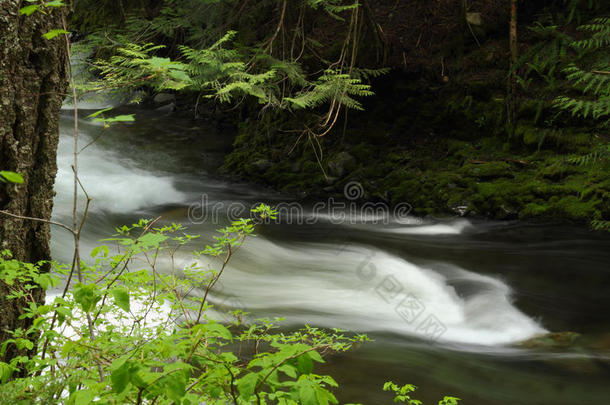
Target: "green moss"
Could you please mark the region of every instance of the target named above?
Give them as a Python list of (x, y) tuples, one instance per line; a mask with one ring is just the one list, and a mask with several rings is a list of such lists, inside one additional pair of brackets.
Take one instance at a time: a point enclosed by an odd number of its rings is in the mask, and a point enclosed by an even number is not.
[(595, 206), (598, 202), (595, 200), (584, 201), (574, 196), (568, 196), (561, 199), (552, 206), (560, 214), (564, 214), (568, 218), (585, 221), (591, 219), (600, 219)]
[(536, 204), (537, 203), (528, 203), (519, 213), (519, 219), (528, 219), (538, 217), (543, 217), (548, 210), (548, 206)]
[(544, 131), (537, 127), (525, 125), (520, 125), (516, 130), (516, 134), (523, 142), (527, 146), (533, 148), (538, 148), (543, 140), (544, 135)]
[(549, 166), (543, 167), (540, 171), (540, 173), (544, 178), (552, 180), (559, 180), (573, 174), (584, 172), (584, 168), (573, 165), (567, 164), (561, 161), (555, 160)]
[(478, 178), (483, 180), (503, 177), (512, 178), (514, 177), (511, 165), (505, 162), (497, 161), (493, 162), (479, 164), (471, 163), (465, 164), (459, 171), (465, 175)]

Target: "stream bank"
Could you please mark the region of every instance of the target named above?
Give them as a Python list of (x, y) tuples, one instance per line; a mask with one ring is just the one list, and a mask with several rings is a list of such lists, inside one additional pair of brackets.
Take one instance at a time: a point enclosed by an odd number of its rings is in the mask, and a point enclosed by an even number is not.
[(226, 158), (224, 168), (226, 173), (282, 191), (298, 193), (302, 198), (315, 199), (329, 197), (342, 198), (345, 184), (356, 181), (360, 183), (364, 191), (362, 201), (380, 201), (394, 205), (408, 202), (416, 215), (469, 216), (501, 219), (556, 220), (582, 223), (610, 218), (610, 181), (608, 161), (591, 164), (579, 164), (571, 160), (589, 152), (604, 140), (604, 135), (593, 124), (572, 121), (548, 122), (556, 112), (552, 108), (540, 109), (534, 99), (523, 98), (520, 103), (520, 120), (513, 137), (508, 136), (503, 123), (504, 107), (504, 82), (490, 74), (476, 86), (464, 87), (472, 72), (456, 77), (458, 83), (444, 84), (430, 79), (430, 71), (414, 75), (393, 73), (373, 85), (378, 94), (366, 102), (364, 112), (350, 112), (346, 125), (339, 123), (334, 131), (322, 138), (300, 138), (289, 130), (296, 120), (270, 113), (261, 120), (247, 119), (239, 123), (233, 150)]

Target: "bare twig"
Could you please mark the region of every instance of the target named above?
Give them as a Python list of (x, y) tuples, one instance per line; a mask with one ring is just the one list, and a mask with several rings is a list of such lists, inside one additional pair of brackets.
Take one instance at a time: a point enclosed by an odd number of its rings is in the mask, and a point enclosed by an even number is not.
[(0, 214), (3, 214), (17, 219), (37, 221), (38, 222), (46, 223), (52, 225), (58, 226), (64, 229), (73, 234), (75, 234), (75, 231), (69, 227), (61, 223), (49, 220), (38, 218), (26, 216), (19, 215), (8, 212), (9, 211), (0, 210)]

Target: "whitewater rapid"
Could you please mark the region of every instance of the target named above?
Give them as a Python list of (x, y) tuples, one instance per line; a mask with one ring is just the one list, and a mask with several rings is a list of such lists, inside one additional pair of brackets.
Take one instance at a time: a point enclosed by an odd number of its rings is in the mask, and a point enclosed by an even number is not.
[[(398, 255), (363, 244), (351, 243), (281, 243), (260, 237), (250, 238), (231, 262), (211, 300), (220, 309), (240, 309), (251, 312), (253, 316), (283, 316), (288, 323), (341, 328), (356, 332), (385, 331), (442, 343), (455, 343), (471, 345), (506, 345), (524, 340), (546, 331), (539, 323), (519, 310), (512, 301), (513, 290), (499, 277), (484, 275), (442, 261), (417, 264)], [(151, 169), (142, 163), (152, 159), (155, 150), (143, 151), (136, 156), (130, 155), (119, 137), (115, 136), (113, 142), (95, 143), (87, 147), (79, 156), (79, 177), (92, 199), (90, 225), (85, 229), (84, 242), (85, 250), (93, 247), (98, 239), (110, 236), (114, 227), (142, 216), (153, 217), (173, 207), (172, 221), (182, 222), (193, 233), (211, 234), (218, 224), (188, 222), (186, 214), (196, 195), (205, 192), (211, 200), (225, 200), (232, 195), (238, 200), (237, 186), (219, 181), (211, 183), (195, 178), (185, 182), (190, 175)], [(388, 233), (392, 238), (409, 237), (433, 238), (445, 235), (459, 235), (475, 226), (466, 220), (442, 221), (414, 219), (385, 226), (365, 223), (350, 227), (352, 232)], [(57, 177), (54, 219), (66, 220), (70, 217), (73, 185), (71, 164), (73, 149), (69, 119), (64, 116), (58, 155), (59, 171)], [(70, 235), (60, 230), (53, 230), (53, 253), (56, 258), (68, 258), (71, 247)], [(81, 119), (81, 148), (97, 137), (101, 128)], [(194, 263), (187, 251), (175, 259), (184, 267)], [(321, 213), (318, 221), (329, 227), (328, 219)]]

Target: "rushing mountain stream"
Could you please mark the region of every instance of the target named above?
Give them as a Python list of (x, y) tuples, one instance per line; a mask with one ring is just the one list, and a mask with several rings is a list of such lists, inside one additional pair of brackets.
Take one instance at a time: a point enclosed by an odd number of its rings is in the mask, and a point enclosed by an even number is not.
[[(225, 180), (216, 172), (232, 142), (232, 137), (202, 123), (169, 117), (158, 111), (134, 110), (136, 122), (117, 125), (102, 133), (102, 125), (80, 118), (80, 148), (100, 137), (80, 154), (80, 177), (93, 201), (83, 238), (84, 257), (103, 238), (113, 235), (116, 226), (162, 215), (162, 221), (183, 223), (190, 233), (202, 234), (201, 244), (209, 242), (215, 231), (260, 202), (283, 207), (278, 223), (262, 225), (232, 260), (211, 300), (220, 310), (243, 309), (255, 317), (284, 317), (286, 329), (306, 324), (366, 333), (374, 341), (331, 359), (319, 371), (334, 375), (342, 387), (339, 398), (342, 402), (392, 403), (381, 390), (384, 380), (419, 385), (418, 396), (431, 405), (443, 394), (460, 396), (465, 404), (583, 404), (606, 403), (610, 393), (610, 253), (610, 235), (574, 226), (457, 219), (419, 219), (377, 209), (364, 215), (354, 199), (343, 208), (333, 200), (299, 206), (293, 196), (275, 193), (257, 186)], [(70, 223), (72, 190), (72, 110), (63, 110), (54, 219)], [(52, 243), (55, 260), (71, 262), (72, 236), (60, 229), (54, 229)], [(538, 341), (531, 338), (550, 332), (581, 333), (574, 343), (561, 344), (568, 334), (558, 334)], [(186, 250), (176, 259), (187, 266), (192, 258)]]

